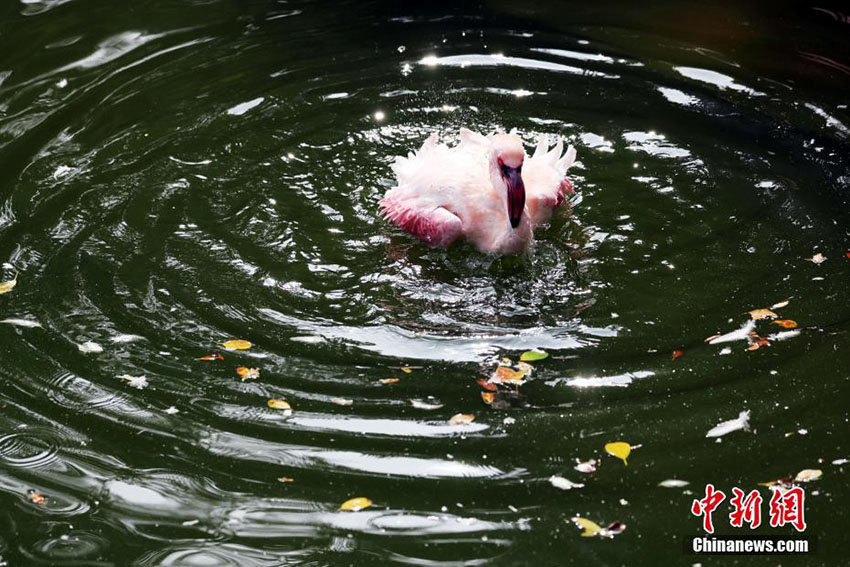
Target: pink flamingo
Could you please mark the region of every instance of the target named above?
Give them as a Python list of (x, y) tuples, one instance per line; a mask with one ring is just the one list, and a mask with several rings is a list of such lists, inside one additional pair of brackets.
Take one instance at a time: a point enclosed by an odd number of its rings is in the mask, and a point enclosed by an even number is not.
[(380, 202), (381, 215), (432, 247), (448, 246), (461, 236), (485, 253), (516, 254), (527, 250), (533, 240), (533, 229), (549, 221), (554, 209), (566, 201), (567, 193), (574, 194), (571, 182), (565, 178), (566, 170), (575, 162), (576, 152), (571, 145), (562, 157), (563, 144), (560, 139), (550, 152), (546, 136), (540, 136), (533, 156), (527, 158), (519, 135), (501, 133), (484, 136), (462, 127), (459, 145), (451, 148), (439, 143), (437, 133), (429, 137), (418, 152), (397, 158), (392, 167), (397, 177), (397, 186), (390, 190)]

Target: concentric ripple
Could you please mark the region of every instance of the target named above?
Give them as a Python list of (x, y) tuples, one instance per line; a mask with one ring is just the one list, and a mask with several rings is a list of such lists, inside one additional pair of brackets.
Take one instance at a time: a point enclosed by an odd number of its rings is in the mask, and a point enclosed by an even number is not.
[[(824, 477), (806, 496), (810, 523), (822, 542), (843, 540), (845, 480), (846, 436), (846, 376), (837, 361), (847, 351), (850, 196), (845, 25), (825, 9), (757, 13), (681, 2), (649, 6), (635, 13), (584, 4), (486, 2), (480, 5), (282, 2), (156, 2), (125, 12), (102, 0), (27, 0), (0, 7), (0, 281), (17, 278), (16, 288), (0, 296), (0, 564), (182, 566), (624, 564), (681, 563), (678, 543), (693, 495), (704, 484), (751, 486), (807, 468), (824, 468)], [(465, 245), (431, 250), (380, 220), (376, 203), (394, 183), (389, 165), (437, 131), (452, 144), (462, 126), (485, 132), (515, 127), (530, 147), (540, 134), (575, 145), (580, 160), (569, 174), (579, 193), (572, 213), (560, 211), (524, 257), (486, 257)], [(711, 345), (704, 338), (741, 329), (749, 310), (789, 300), (779, 313), (799, 326), (755, 351), (742, 341)], [(534, 347), (549, 352), (524, 385), (484, 398), (475, 380), (489, 375), (498, 360)], [(629, 527), (613, 541), (579, 537), (569, 521), (576, 514)], [(752, 430), (706, 441), (706, 431), (748, 409)], [(625, 468), (601, 449), (614, 439), (638, 445)], [(373, 506), (356, 513), (338, 510), (351, 497), (369, 497)], [(549, 481), (555, 474), (583, 486), (564, 492)], [(657, 486), (670, 477), (691, 482), (684, 491)], [(572, 468), (592, 458), (603, 459), (592, 475)], [(226, 350), (227, 339), (250, 340), (248, 350)], [(469, 425), (448, 422), (458, 413), (475, 414)], [(286, 399), (292, 412), (268, 406), (269, 399)], [(822, 560), (844, 557), (824, 544)], [(239, 367), (259, 370), (253, 379), (238, 375)], [(780, 329), (763, 320), (759, 333)]]

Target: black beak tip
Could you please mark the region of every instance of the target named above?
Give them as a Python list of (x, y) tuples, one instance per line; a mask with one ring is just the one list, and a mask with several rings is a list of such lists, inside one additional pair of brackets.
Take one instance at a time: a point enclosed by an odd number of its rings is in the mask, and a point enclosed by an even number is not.
[(510, 221), (511, 227), (515, 229), (519, 225), (521, 218), (519, 217), (515, 218), (511, 216)]

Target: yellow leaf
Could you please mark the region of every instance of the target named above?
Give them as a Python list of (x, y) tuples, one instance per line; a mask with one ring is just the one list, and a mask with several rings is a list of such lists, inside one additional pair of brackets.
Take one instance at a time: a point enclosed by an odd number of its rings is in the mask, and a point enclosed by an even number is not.
[(817, 469), (804, 469), (797, 474), (794, 480), (797, 482), (810, 482), (819, 479), (823, 474), (821, 470)]
[(611, 443), (607, 443), (604, 448), (609, 454), (620, 459), (627, 465), (627, 458), (631, 452), (631, 448), (630, 444), (623, 442), (613, 442)]
[(392, 384), (396, 383), (400, 381), (400, 378), (394, 377), (389, 378), (381, 379), (379, 382), (386, 385)]
[(18, 274), (16, 273), (13, 279), (0, 283), (0, 294), (4, 294), (9, 292), (17, 285)]
[(460, 413), (456, 414), (449, 419), (449, 424), (454, 425), (465, 425), (470, 423), (475, 420), (475, 414), (464, 414)]
[(774, 323), (783, 327), (784, 328), (789, 329), (793, 329), (797, 327), (797, 323), (795, 321), (791, 320), (775, 320)]
[(756, 309), (748, 312), (753, 320), (759, 320), (769, 318), (775, 319), (779, 317), (777, 314), (770, 310), (765, 308), (766, 309)]
[(598, 535), (602, 531), (602, 527), (590, 520), (585, 518), (580, 517), (576, 517), (572, 520), (578, 527), (583, 529), (582, 537), (592, 537)]
[(481, 396), (483, 401), (488, 405), (493, 403), (495, 396), (492, 392), (481, 392)]
[(260, 375), (260, 372), (258, 368), (238, 367), (236, 370), (237, 374), (244, 380), (251, 380), (258, 379)]
[(221, 344), (225, 349), (232, 350), (242, 350), (249, 349), (253, 346), (252, 343), (246, 340), (237, 339), (235, 340), (230, 340)]
[(404, 367), (400, 367), (400, 370), (405, 373), (408, 374), (412, 373), (412, 368), (405, 366)]
[(362, 510), (371, 506), (373, 502), (369, 499), (364, 497), (356, 497), (346, 501), (340, 506), (339, 511), (351, 511), (356, 512)]
[(272, 409), (285, 410), (291, 410), (292, 409), (289, 403), (282, 399), (269, 399), (267, 403), (268, 407)]

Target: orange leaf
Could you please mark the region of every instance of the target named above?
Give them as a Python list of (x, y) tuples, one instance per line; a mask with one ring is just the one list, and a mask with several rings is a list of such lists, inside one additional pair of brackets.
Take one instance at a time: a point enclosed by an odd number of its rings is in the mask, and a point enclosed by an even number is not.
[(28, 499), (35, 504), (39, 505), (43, 505), (45, 502), (45, 496), (40, 493), (34, 490), (28, 490)]
[(675, 360), (680, 357), (684, 355), (684, 351), (682, 350), (674, 350), (672, 354), (672, 360)]
[(478, 379), (476, 382), (479, 386), (485, 390), (493, 392), (498, 390), (498, 388), (495, 384), (491, 383), (484, 379)]
[(258, 379), (260, 375), (260, 372), (258, 368), (238, 367), (236, 370), (237, 374), (244, 380), (250, 380)]
[(281, 476), (283, 477), (279, 477), (277, 480), (282, 483), (289, 483), (294, 482), (294, 479), (289, 477)]
[(400, 379), (395, 377), (390, 377), (392, 378), (387, 378), (379, 380), (380, 383), (383, 384), (387, 385), (396, 383), (400, 381)]
[(748, 346), (746, 350), (751, 351), (757, 350), (761, 347), (760, 346), (759, 344), (750, 344), (752, 345)]
[(797, 323), (795, 321), (791, 320), (775, 320), (774, 323), (783, 327), (784, 328), (789, 329), (793, 329), (797, 327)]
[(223, 343), (222, 344), (223, 347), (228, 350), (242, 350), (249, 349), (253, 346), (251, 342), (246, 340), (236, 339), (234, 340), (230, 340)]
[(224, 360), (224, 357), (218, 354), (212, 354), (197, 358), (196, 360), (203, 361), (220, 361)]
[(483, 401), (487, 404), (490, 405), (494, 401), (495, 395), (494, 393), (490, 392), (481, 392), (481, 396)]
[(470, 423), (475, 420), (475, 414), (462, 414), (458, 413), (460, 414), (456, 414), (449, 419), (449, 424), (454, 425), (465, 425)]
[(769, 309), (763, 308), (765, 309), (756, 309), (748, 312), (753, 320), (759, 320), (768, 318), (775, 319), (779, 316)]

